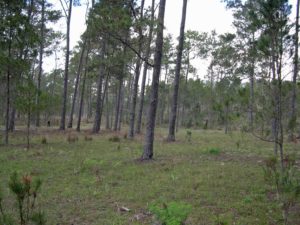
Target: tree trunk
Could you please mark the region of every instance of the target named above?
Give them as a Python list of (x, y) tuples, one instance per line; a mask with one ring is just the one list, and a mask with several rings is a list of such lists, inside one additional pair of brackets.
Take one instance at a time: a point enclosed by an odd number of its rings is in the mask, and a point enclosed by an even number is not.
[[(16, 108), (12, 105), (11, 107), (9, 121), (9, 131), (12, 132), (15, 130), (15, 120), (16, 112)], [(11, 98), (13, 97), (11, 96), (10, 96)]]
[(70, 24), (71, 20), (72, 6), (73, 0), (70, 0), (69, 3), (69, 7), (67, 17), (67, 23), (66, 42), (66, 49), (65, 64), (64, 79), (63, 98), (61, 115), (60, 128), (58, 129), (62, 130), (65, 130), (65, 119), (66, 115), (67, 99), (68, 80), (69, 61), (70, 47)]
[(141, 128), (143, 112), (144, 102), (145, 87), (147, 74), (148, 68), (148, 63), (147, 63), (150, 57), (151, 45), (153, 33), (154, 23), (154, 14), (155, 0), (152, 0), (151, 13), (151, 19), (148, 39), (146, 52), (145, 55), (145, 60), (144, 64), (142, 81), (141, 88), (140, 99), (140, 103), (138, 113), (138, 117), (137, 121), (136, 132), (137, 134), (141, 133)]
[(106, 105), (106, 130), (109, 130), (111, 128), (110, 123), (110, 117), (109, 113), (110, 115), (109, 108), (109, 97), (107, 92), (106, 95), (105, 99)]
[[(9, 63), (7, 67), (6, 84), (7, 82), (6, 91), (6, 112), (5, 135), (4, 142), (7, 146), (8, 142), (8, 138), (9, 139), (8, 135), (9, 131), (9, 121), (10, 103), (10, 82), (11, 74), (10, 65)], [(11, 54), (11, 37), (9, 42), (8, 49), (8, 57), (10, 60)], [(12, 31), (10, 28), (10, 38), (12, 35)]]
[(175, 134), (176, 118), (178, 102), (179, 85), (180, 81), (180, 74), (181, 68), (182, 56), (184, 40), (184, 33), (186, 16), (187, 0), (183, 0), (182, 15), (180, 30), (179, 42), (178, 49), (176, 64), (175, 73), (174, 85), (174, 89), (172, 103), (172, 107), (169, 125), (169, 132), (167, 140), (170, 141), (175, 141)]
[[(79, 109), (78, 118), (77, 126), (76, 131), (80, 132), (81, 120), (83, 108), (84, 96), (85, 91), (86, 75), (87, 77), (88, 63), (89, 48), (89, 46), (86, 54), (85, 65), (85, 69), (83, 77), (82, 85), (81, 96)], [(84, 51), (84, 49), (81, 50)], [(78, 78), (79, 80), (79, 77)]]
[(154, 134), (156, 114), (157, 108), (158, 96), (159, 84), (159, 80), (161, 69), (162, 54), (163, 46), (163, 38), (164, 20), (165, 8), (166, 0), (160, 0), (158, 19), (157, 35), (156, 40), (154, 62), (154, 66), (152, 82), (150, 101), (149, 111), (147, 117), (147, 125), (146, 129), (144, 149), (142, 157), (142, 160), (148, 160), (152, 159), (153, 155), (153, 150)]
[(41, 23), (40, 45), (39, 58), (39, 66), (38, 71), (39, 69), (38, 76), (37, 90), (36, 103), (37, 107), (36, 120), (36, 127), (39, 127), (40, 125), (40, 112), (39, 107), (40, 103), (41, 85), (41, 79), (43, 71), (43, 63), (44, 45), (44, 35), (45, 11), (45, 0), (42, 0), (41, 2), (42, 6)]
[(27, 149), (31, 148), (30, 147), (30, 124), (31, 120), (30, 122), (31, 118), (31, 110), (29, 109), (27, 116), (28, 117), (27, 120), (27, 132), (26, 136), (27, 140)]
[(87, 107), (87, 111), (86, 120), (89, 121), (92, 116), (92, 84), (91, 80), (88, 80), (88, 86), (87, 84), (88, 90), (88, 98)]
[[(141, 60), (138, 56), (137, 59), (135, 70), (134, 86), (133, 90), (132, 99), (132, 103), (130, 113), (130, 118), (129, 135), (128, 133), (129, 138), (133, 138), (134, 136), (135, 118), (136, 112), (135, 114), (136, 108), (137, 97), (138, 91), (138, 86), (140, 74)], [(138, 39), (138, 54), (141, 55), (142, 49), (143, 39), (142, 24), (138, 25), (139, 36)], [(142, 22), (143, 18), (143, 13), (145, 0), (142, 0), (141, 2), (140, 15), (140, 19)]]
[[(85, 51), (86, 43), (86, 39), (85, 37), (81, 51), (80, 59), (79, 64), (77, 69), (76, 78), (75, 86), (74, 90), (74, 94), (73, 96), (71, 110), (68, 124), (68, 128), (72, 128), (73, 122), (73, 116), (76, 102), (78, 86), (79, 86), (80, 75), (82, 70), (83, 59)], [(85, 66), (87, 66), (86, 64)]]
[[(289, 126), (289, 139), (292, 140), (294, 135), (294, 131), (296, 126), (297, 120), (297, 107), (296, 103), (297, 97), (296, 92), (297, 94), (297, 79), (299, 68), (298, 48), (299, 42), (299, 3), (300, 5), (299, 0), (297, 0), (296, 12), (296, 16), (295, 35), (295, 46), (294, 65), (293, 78), (292, 85), (293, 83), (292, 91), (291, 108)], [(300, 137), (300, 132), (299, 135)]]
[(121, 92), (120, 99), (121, 97), (120, 104), (120, 109), (119, 116), (118, 125), (118, 129), (116, 130), (120, 131), (121, 129), (121, 125), (123, 121), (123, 117), (124, 101), (124, 93), (125, 95), (124, 91), (125, 88), (122, 84), (121, 88)]
[(108, 86), (108, 82), (110, 74), (110, 72), (108, 71), (105, 82), (104, 87), (104, 89), (102, 95), (101, 105), (100, 109), (101, 107), (100, 114), (100, 118), (99, 122), (100, 120), (99, 124), (101, 125), (103, 112), (104, 108), (102, 107), (104, 107), (104, 103), (105, 99)]
[[(103, 64), (101, 64), (99, 70), (99, 75), (97, 85), (97, 96), (96, 107), (94, 123), (93, 128), (93, 133), (98, 133), (100, 130), (100, 118), (101, 110), (102, 102), (101, 104), (102, 96), (102, 86), (105, 69)], [(103, 40), (101, 54), (101, 61), (103, 62), (105, 56), (106, 46), (105, 40)]]
[(115, 117), (114, 126), (113, 130), (116, 131), (118, 130), (120, 117), (121, 100), (122, 94), (123, 78), (123, 77), (122, 75), (119, 79), (119, 83), (116, 99)]

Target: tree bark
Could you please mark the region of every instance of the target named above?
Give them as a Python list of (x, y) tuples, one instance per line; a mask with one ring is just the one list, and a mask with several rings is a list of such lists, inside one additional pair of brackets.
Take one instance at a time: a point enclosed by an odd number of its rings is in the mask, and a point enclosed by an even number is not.
[[(15, 123), (16, 109), (12, 104), (11, 107), (9, 121), (9, 130), (10, 132), (14, 132), (15, 130)], [(12, 96), (9, 97), (12, 99)], [(15, 89), (13, 88), (12, 88), (13, 90)]]
[(149, 62), (150, 55), (152, 38), (153, 34), (154, 24), (154, 14), (155, 0), (152, 0), (151, 13), (151, 19), (150, 23), (149, 34), (148, 38), (147, 47), (145, 55), (145, 61), (147, 61), (144, 64), (142, 81), (141, 88), (140, 99), (140, 103), (138, 112), (138, 116), (136, 129), (136, 133), (139, 134), (141, 133), (141, 128), (143, 112), (144, 103), (144, 99), (146, 80), (148, 68), (148, 63), (146, 63), (148, 60)]
[[(132, 103), (130, 113), (130, 118), (129, 135), (128, 133), (129, 138), (133, 138), (134, 137), (134, 133), (136, 109), (137, 98), (138, 90), (138, 86), (140, 74), (141, 60), (138, 56), (137, 59), (135, 70), (134, 86), (133, 90), (132, 99)], [(138, 54), (141, 55), (142, 49), (143, 39), (142, 24), (138, 25), (139, 36), (138, 41)], [(142, 0), (141, 2), (140, 15), (140, 21), (144, 20), (143, 19), (143, 13), (145, 0)]]
[[(10, 103), (10, 83), (11, 73), (10, 64), (8, 64), (7, 67), (6, 84), (7, 82), (6, 91), (6, 121), (5, 126), (4, 143), (7, 145), (9, 141), (8, 132), (9, 134), (9, 121)], [(10, 28), (10, 38), (8, 46), (8, 57), (10, 60), (11, 54), (11, 41), (12, 31)]]
[[(86, 54), (85, 63), (85, 69), (83, 77), (82, 85), (81, 96), (79, 109), (77, 125), (76, 131), (80, 132), (81, 120), (83, 109), (83, 105), (84, 99), (85, 87), (86, 79), (88, 67), (88, 60), (89, 50), (89, 46)], [(84, 49), (81, 50), (84, 51)], [(79, 80), (79, 77), (78, 78)]]
[(182, 57), (183, 48), (184, 40), (184, 33), (186, 16), (187, 0), (183, 0), (182, 15), (180, 30), (179, 42), (178, 49), (176, 64), (175, 72), (174, 89), (172, 103), (172, 107), (169, 125), (169, 132), (167, 140), (170, 141), (175, 141), (175, 134), (176, 118), (178, 103), (178, 96), (179, 90), (180, 76)]
[(39, 111), (41, 88), (41, 79), (43, 71), (43, 63), (44, 45), (44, 40), (45, 16), (45, 0), (42, 0), (41, 2), (42, 6), (41, 19), (41, 26), (40, 41), (39, 60), (39, 67), (37, 89), (36, 103), (37, 107), (36, 120), (36, 127), (39, 127), (40, 125), (40, 109)]
[(156, 114), (157, 108), (158, 96), (159, 84), (159, 80), (161, 69), (162, 54), (163, 46), (163, 36), (164, 22), (165, 8), (166, 0), (160, 0), (158, 19), (157, 35), (156, 40), (154, 62), (154, 68), (153, 72), (151, 92), (150, 103), (149, 109), (147, 117), (147, 124), (145, 138), (144, 149), (142, 157), (141, 156), (142, 160), (148, 160), (152, 159), (153, 155), (153, 150), (154, 134)]
[(119, 79), (118, 91), (117, 92), (116, 100), (115, 117), (114, 126), (113, 130), (116, 131), (118, 130), (120, 118), (121, 101), (122, 91), (123, 81), (123, 77), (122, 75)]
[[(96, 109), (94, 122), (93, 129), (93, 133), (98, 133), (100, 130), (100, 118), (101, 110), (102, 102), (101, 104), (102, 96), (102, 86), (105, 69), (103, 64), (101, 64), (99, 69), (99, 73), (97, 85), (97, 94)], [(106, 48), (106, 44), (104, 39), (102, 45), (101, 58), (102, 63), (103, 61), (105, 56)]]
[(110, 117), (109, 113), (110, 115), (109, 108), (109, 104), (108, 93), (106, 93), (105, 101), (106, 103), (106, 130), (109, 130), (111, 128), (110, 123)]
[(68, 80), (69, 61), (70, 47), (70, 24), (71, 20), (72, 6), (73, 0), (70, 0), (69, 3), (69, 7), (67, 17), (67, 23), (66, 42), (66, 49), (65, 64), (64, 79), (63, 98), (61, 115), (60, 128), (58, 129), (62, 130), (65, 130), (65, 119), (66, 115), (67, 99)]
[(77, 69), (76, 78), (75, 86), (74, 90), (74, 94), (73, 96), (71, 110), (68, 124), (68, 128), (72, 128), (73, 122), (73, 116), (76, 102), (78, 86), (79, 86), (80, 75), (82, 71), (83, 58), (84, 56), (86, 44), (86, 39), (85, 37), (81, 51), (80, 59), (79, 64)]
[(103, 112), (104, 110), (104, 102), (107, 96), (108, 83), (110, 75), (110, 71), (108, 71), (106, 77), (105, 81), (104, 88), (102, 96), (101, 104), (100, 117), (100, 124), (101, 124)]
[[(291, 106), (289, 130), (289, 138), (291, 141), (294, 137), (294, 132), (297, 121), (297, 106), (296, 102), (297, 98), (297, 79), (299, 68), (298, 48), (299, 42), (299, 3), (300, 5), (299, 0), (297, 0), (296, 13), (295, 35), (295, 45), (294, 64), (293, 77), (292, 86), (293, 84), (292, 91)], [(299, 135), (300, 137), (300, 133), (299, 131)]]

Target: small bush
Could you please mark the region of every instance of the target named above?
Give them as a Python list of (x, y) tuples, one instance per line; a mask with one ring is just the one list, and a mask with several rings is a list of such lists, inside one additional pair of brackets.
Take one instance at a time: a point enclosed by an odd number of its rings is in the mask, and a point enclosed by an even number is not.
[(68, 134), (67, 138), (67, 142), (69, 143), (73, 143), (78, 141), (78, 136), (73, 134)]
[(42, 145), (43, 144), (47, 144), (48, 142), (46, 137), (44, 135), (41, 140)]
[(108, 140), (112, 142), (120, 142), (121, 141), (119, 137), (115, 135), (115, 136), (110, 137)]
[(188, 130), (186, 132), (186, 137), (185, 137), (188, 142), (191, 142), (192, 135), (192, 131)]
[(183, 203), (173, 202), (172, 202), (168, 204), (163, 203), (162, 206), (154, 204), (155, 205), (150, 205), (149, 209), (151, 213), (153, 213), (162, 224), (163, 225), (182, 225), (183, 223), (187, 218), (187, 217), (191, 210), (191, 206)]
[[(14, 195), (16, 200), (15, 209), (12, 210), (18, 216), (20, 225), (34, 224), (38, 225), (42, 225), (46, 224), (45, 216), (43, 212), (37, 209), (37, 197), (42, 183), (40, 179), (33, 179), (30, 175), (25, 175), (21, 177), (15, 172), (11, 175), (9, 183), (9, 188)], [(7, 213), (5, 210), (7, 208), (3, 206), (3, 196), (0, 189), (0, 224), (10, 225), (17, 224)]]
[(291, 207), (296, 204), (299, 199), (300, 195), (300, 179), (299, 172), (296, 167), (295, 163), (295, 159), (288, 155), (284, 157), (282, 165), (277, 158), (273, 157), (269, 159), (265, 160), (265, 166), (263, 167), (265, 179), (267, 183), (272, 189), (276, 191), (277, 198), (275, 199), (278, 204), (281, 208), (283, 216), (284, 224), (287, 225), (288, 223), (288, 217), (290, 213)]
[(85, 135), (84, 140), (87, 141), (92, 141), (93, 139), (93, 137), (91, 136)]
[(208, 151), (209, 154), (215, 155), (219, 155), (221, 152), (222, 151), (218, 148), (210, 148)]

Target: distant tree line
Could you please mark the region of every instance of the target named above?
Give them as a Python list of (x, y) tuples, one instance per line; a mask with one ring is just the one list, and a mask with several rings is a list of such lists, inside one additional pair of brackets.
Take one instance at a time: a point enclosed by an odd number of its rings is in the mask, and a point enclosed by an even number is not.
[[(282, 156), (285, 133), (291, 141), (300, 135), (298, 106), (299, 102), (299, 62), (298, 48), (299, 14), (299, 0), (295, 9), (290, 6), (287, 0), (224, 0), (225, 6), (234, 13), (234, 33), (218, 34), (214, 31), (204, 32), (185, 30), (185, 22), (187, 1), (183, 0), (182, 16), (178, 44), (170, 34), (163, 35), (165, 0), (156, 1), (152, 0), (150, 5), (146, 5), (144, 0), (112, 0), (92, 1), (86, 21), (87, 27), (76, 47), (70, 52), (69, 45), (70, 21), (72, 17), (72, 7), (81, 3), (77, 1), (61, 1), (62, 11), (55, 11), (47, 0), (14, 1), (2, 0), (0, 4), (1, 23), (0, 88), (1, 119), (4, 129), (3, 137), (5, 144), (9, 142), (9, 132), (13, 132), (16, 124), (40, 127), (48, 123), (62, 130), (73, 127), (76, 120), (76, 130), (80, 132), (82, 120), (91, 124), (92, 132), (97, 133), (104, 129), (118, 131), (125, 128), (129, 138), (133, 138), (137, 134), (144, 133), (146, 137), (143, 158), (152, 159), (154, 132), (155, 125), (169, 127), (168, 141), (175, 141), (175, 131), (182, 127), (200, 129), (224, 129), (225, 133), (235, 130), (247, 131), (265, 140), (274, 142), (274, 153)], [(59, 60), (56, 56), (54, 68), (48, 73), (43, 72), (43, 59), (51, 54), (58, 55), (60, 50), (65, 52), (65, 69), (57, 67)], [(65, 17), (67, 26), (66, 37), (50, 29), (61, 17)], [(205, 79), (199, 79), (195, 64), (200, 60), (205, 60), (209, 62)], [(66, 49), (60, 49), (62, 38), (66, 38)], [(291, 10), (296, 10), (296, 19), (290, 18)]]

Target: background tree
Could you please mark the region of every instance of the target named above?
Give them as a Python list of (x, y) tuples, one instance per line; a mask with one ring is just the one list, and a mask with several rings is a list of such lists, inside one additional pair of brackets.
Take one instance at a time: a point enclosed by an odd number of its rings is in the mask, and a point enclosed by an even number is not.
[(154, 68), (153, 72), (152, 83), (150, 103), (149, 109), (147, 117), (147, 125), (146, 129), (145, 140), (144, 151), (142, 157), (143, 160), (147, 160), (152, 159), (153, 155), (153, 150), (154, 132), (156, 115), (158, 96), (159, 81), (161, 69), (162, 54), (163, 44), (163, 36), (164, 22), (165, 8), (166, 0), (160, 0), (159, 8), (158, 21), (157, 35), (156, 40), (154, 60)]
[(172, 101), (172, 107), (169, 125), (169, 128), (168, 141), (175, 141), (175, 130), (176, 118), (178, 101), (178, 97), (180, 78), (181, 66), (182, 56), (184, 41), (184, 33), (186, 16), (187, 2), (187, 0), (183, 0), (182, 13), (182, 17), (181, 21), (180, 32), (178, 48), (176, 64), (175, 72), (174, 89)]

